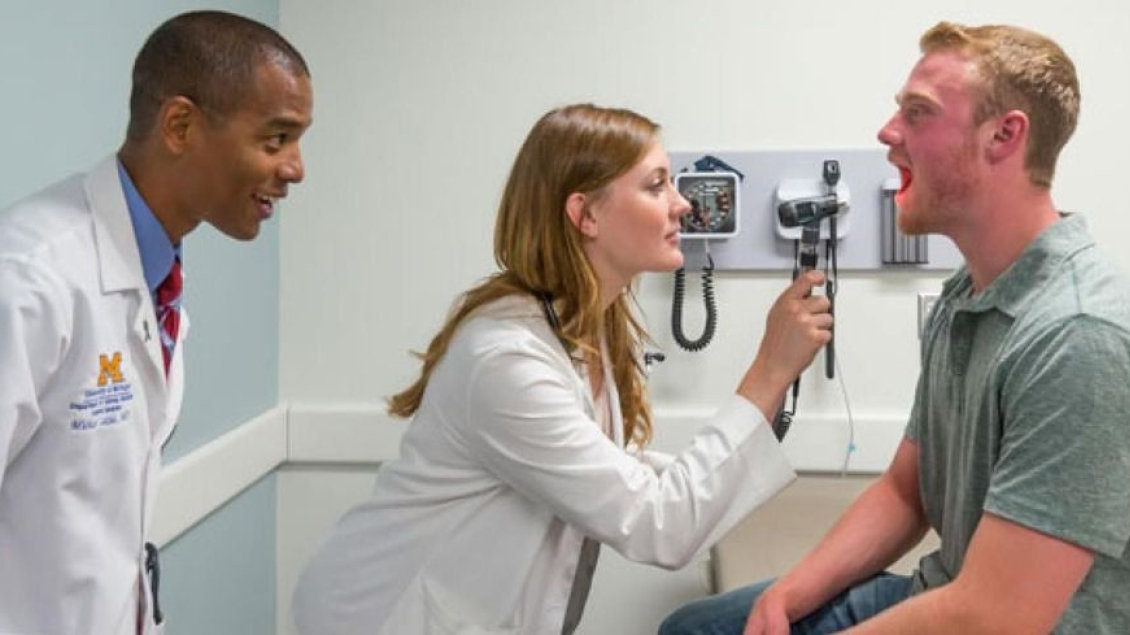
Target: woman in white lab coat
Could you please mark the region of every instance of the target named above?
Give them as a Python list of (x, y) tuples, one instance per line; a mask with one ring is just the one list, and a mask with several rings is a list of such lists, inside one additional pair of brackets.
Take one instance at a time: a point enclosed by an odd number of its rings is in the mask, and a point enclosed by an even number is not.
[(670, 568), (684, 566), (794, 477), (768, 422), (780, 407), (786, 388), (830, 337), (827, 300), (807, 294), (821, 279), (817, 272), (801, 278), (783, 293), (772, 309), (757, 357), (731, 396), (681, 455), (667, 458), (644, 450), (653, 429), (639, 356), (646, 335), (632, 312), (631, 284), (641, 271), (672, 271), (683, 264), (678, 244), (679, 219), (690, 207), (672, 186), (669, 162), (653, 122), (631, 111), (576, 105), (549, 112), (535, 125), (517, 156), (500, 204), (495, 233), (495, 255), (501, 270), (465, 294), (425, 353), (420, 379), (389, 402), (393, 415), (414, 417), (403, 438), (400, 459), (380, 467), (374, 497), (344, 516), (303, 573), (294, 596), (294, 618), (303, 635), (530, 634), (572, 633), (583, 606), (598, 544), (603, 543), (630, 559)]

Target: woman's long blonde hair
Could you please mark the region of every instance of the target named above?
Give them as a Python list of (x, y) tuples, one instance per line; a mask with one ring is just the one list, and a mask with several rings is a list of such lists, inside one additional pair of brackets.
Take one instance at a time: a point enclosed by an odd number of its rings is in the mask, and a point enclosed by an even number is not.
[(509, 295), (552, 295), (561, 325), (557, 335), (582, 359), (597, 354), (595, 348), (604, 336), (608, 348), (613, 377), (620, 394), (620, 407), (625, 426), (625, 438), (642, 447), (650, 441), (653, 425), (639, 356), (647, 334), (633, 315), (631, 292), (620, 295), (605, 311), (601, 310), (601, 286), (583, 250), (583, 236), (568, 218), (564, 206), (570, 194), (580, 192), (599, 199), (604, 187), (638, 163), (657, 140), (659, 125), (632, 111), (577, 104), (550, 111), (534, 125), (516, 157), (500, 203), (494, 234), (494, 252), (500, 271), (464, 294), (422, 356), (423, 365), (420, 377), (404, 391), (389, 398), (389, 414), (407, 418), (418, 410), (433, 369), (444, 355), (458, 326), (479, 307)]

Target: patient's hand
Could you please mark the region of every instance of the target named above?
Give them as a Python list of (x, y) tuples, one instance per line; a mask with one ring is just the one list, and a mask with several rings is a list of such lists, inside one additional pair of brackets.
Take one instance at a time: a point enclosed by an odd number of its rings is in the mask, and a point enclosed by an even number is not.
[(753, 606), (742, 635), (790, 635), (790, 624), (784, 599), (774, 592), (774, 588), (770, 586)]

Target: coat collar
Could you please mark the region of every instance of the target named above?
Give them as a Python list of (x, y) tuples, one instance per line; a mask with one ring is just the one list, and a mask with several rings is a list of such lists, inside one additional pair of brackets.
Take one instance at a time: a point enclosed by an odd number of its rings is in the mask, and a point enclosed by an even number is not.
[[(84, 188), (92, 217), (102, 294), (133, 292), (139, 296), (138, 309), (132, 317), (132, 329), (134, 336), (144, 343), (149, 361), (149, 372), (153, 374), (155, 385), (164, 383), (165, 377), (158, 329), (152, 298), (144, 277), (140, 253), (117, 167), (117, 156), (111, 155), (95, 166), (84, 179)], [(174, 354), (171, 377), (178, 387), (171, 392), (177, 396), (169, 402), (173, 412), (179, 412), (181, 375), (183, 371), (183, 353), (181, 344), (188, 333), (189, 321), (187, 312), (182, 308), (177, 350)]]
[(112, 155), (99, 162), (88, 174), (84, 182), (84, 189), (92, 212), (96, 247), (103, 294), (135, 289), (148, 295), (141, 266), (140, 254), (118, 172), (116, 157)]

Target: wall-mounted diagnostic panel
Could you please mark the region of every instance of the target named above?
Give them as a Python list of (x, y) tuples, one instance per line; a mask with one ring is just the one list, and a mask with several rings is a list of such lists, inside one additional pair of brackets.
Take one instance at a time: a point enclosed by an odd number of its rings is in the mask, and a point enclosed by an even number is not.
[(897, 229), (895, 197), (899, 181), (896, 169), (887, 162), (885, 148), (866, 149), (777, 151), (678, 151), (670, 153), (676, 187), (691, 204), (691, 210), (683, 219), (682, 245), (690, 267), (709, 258), (716, 270), (792, 270), (796, 265), (796, 251), (806, 227), (826, 242), (834, 231), (839, 269), (843, 270), (953, 270), (963, 261), (954, 244), (943, 236), (905, 236)]

